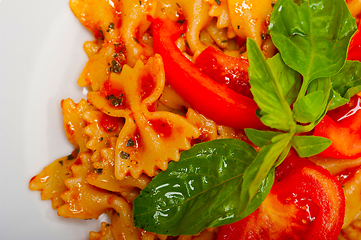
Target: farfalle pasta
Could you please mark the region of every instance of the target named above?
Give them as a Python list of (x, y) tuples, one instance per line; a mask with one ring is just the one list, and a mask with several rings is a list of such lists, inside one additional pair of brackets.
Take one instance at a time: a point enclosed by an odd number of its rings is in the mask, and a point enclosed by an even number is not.
[[(245, 127), (233, 128), (213, 120), (211, 116), (202, 114), (202, 109), (194, 108), (192, 103), (173, 86), (170, 75), (165, 69), (169, 56), (164, 56), (153, 41), (156, 37), (152, 29), (156, 18), (171, 22), (178, 28), (174, 44), (184, 57), (193, 63), (202, 58), (201, 53), (210, 46), (233, 58), (248, 61), (247, 38), (253, 39), (265, 59), (272, 59), (278, 52), (269, 32), (270, 17), (277, 1), (269, 0), (101, 0), (70, 0), (70, 7), (75, 16), (94, 36), (94, 41), (84, 42), (84, 50), (89, 58), (77, 82), (79, 86), (88, 89), (87, 97), (76, 103), (70, 98), (59, 101), (62, 109), (65, 135), (74, 148), (73, 152), (52, 162), (29, 181), (29, 189), (41, 192), (41, 200), (52, 200), (52, 207), (63, 218), (96, 219), (103, 214), (109, 215), (110, 222), (102, 222), (99, 232), (89, 232), (89, 240), (171, 240), (205, 240), (222, 239), (223, 230), (216, 226), (210, 226), (193, 235), (187, 234), (175, 236), (152, 232), (135, 225), (133, 202), (155, 177), (168, 169), (171, 164), (180, 161), (182, 152), (189, 150), (197, 144), (216, 140), (236, 139), (249, 143), (256, 151), (261, 151), (262, 147), (254, 144), (245, 131)], [(342, 161), (338, 159), (315, 156), (308, 159), (325, 169), (335, 176), (342, 185), (345, 203), (343, 224), (339, 239), (359, 239), (361, 235), (360, 219), (361, 209), (361, 165), (360, 158)], [(224, 88), (231, 88), (230, 82), (232, 77), (224, 63), (217, 62), (209, 54), (212, 68), (222, 72), (221, 77), (224, 81), (216, 83), (215, 91), (224, 91)], [(361, 7), (359, 1), (347, 1), (350, 12), (357, 22)], [(275, 199), (267, 198), (258, 211), (262, 211)], [(248, 78), (239, 84), (244, 88), (249, 88)], [(186, 69), (191, 77), (195, 70)], [(296, 215), (298, 211), (295, 206), (292, 211)], [(209, 75), (217, 82), (217, 76)], [(238, 65), (232, 65), (239, 72)], [(198, 98), (208, 98), (204, 94)], [(206, 69), (197, 69), (206, 73)]]

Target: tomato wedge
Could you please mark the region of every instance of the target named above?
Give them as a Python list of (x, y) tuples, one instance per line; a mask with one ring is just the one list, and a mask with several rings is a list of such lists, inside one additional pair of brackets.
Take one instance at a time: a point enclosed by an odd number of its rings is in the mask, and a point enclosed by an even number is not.
[(358, 29), (355, 34), (351, 39), (348, 52), (347, 59), (348, 60), (354, 60), (361, 61), (361, 30), (360, 32), (361, 26), (361, 22), (360, 20), (358, 27)]
[(345, 159), (355, 159), (361, 156), (361, 135), (352, 131), (349, 127), (345, 127), (339, 124), (334, 122), (330, 117), (326, 115), (319, 124), (315, 127), (314, 134), (316, 136), (324, 137), (329, 139), (333, 142), (329, 147), (318, 155), (321, 157), (327, 157)]
[(166, 77), (167, 80), (170, 84), (177, 92), (183, 98), (198, 112), (210, 118), (219, 124), (228, 126), (239, 129), (246, 128), (261, 128), (264, 126), (256, 115), (257, 104), (251, 99), (235, 92), (224, 85), (218, 83), (203, 73), (189, 60), (184, 56), (175, 43), (175, 40), (181, 36), (180, 24), (164, 19), (156, 18), (153, 22), (153, 45), (155, 52), (160, 54), (163, 59)]
[(319, 124), (315, 128), (314, 135), (324, 137), (329, 139), (333, 142), (329, 147), (318, 155), (322, 157), (327, 157), (345, 159), (355, 159), (361, 156), (361, 110), (361, 99), (358, 95), (354, 95), (351, 99), (349, 103), (334, 110), (329, 111)]
[(265, 200), (257, 210), (247, 217), (237, 222), (220, 227), (217, 240), (270, 239), (280, 240), (287, 239), (301, 239), (336, 240), (341, 229), (343, 222), (345, 211), (345, 203), (344, 194), (341, 186), (335, 177), (331, 175), (328, 171), (306, 159), (302, 159), (297, 156), (293, 156), (288, 158), (277, 168), (275, 182), (270, 193)]
[(229, 88), (233, 90), (237, 93), (241, 94), (250, 98), (253, 98), (250, 88), (248, 71), (249, 63), (247, 59), (237, 58), (232, 57), (225, 54), (221, 51), (213, 47), (208, 47), (200, 53), (200, 55), (196, 58), (195, 65), (197, 67), (204, 73), (209, 76), (219, 84), (225, 84)]

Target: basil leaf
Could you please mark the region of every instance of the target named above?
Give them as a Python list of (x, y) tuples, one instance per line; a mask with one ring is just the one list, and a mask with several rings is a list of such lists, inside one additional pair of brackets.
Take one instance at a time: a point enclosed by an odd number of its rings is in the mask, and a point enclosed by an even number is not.
[(314, 121), (316, 126), (322, 119), (327, 112), (331, 103), (333, 95), (333, 91), (331, 83), (331, 78), (320, 78), (311, 82), (308, 89), (308, 93), (312, 93), (316, 91), (323, 91), (324, 95), (324, 99), (322, 103), (322, 105), (320, 109), (319, 114), (315, 121)]
[[(260, 109), (260, 120), (267, 126), (285, 131), (289, 131), (295, 127), (295, 124), (290, 106), (285, 98), (282, 88), (276, 77), (276, 74), (271, 69), (254, 40), (247, 38), (247, 49), (249, 61), (249, 81), (251, 85), (251, 91), (254, 97), (254, 98)], [(273, 61), (282, 61), (279, 57)]]
[(292, 145), (295, 149), (300, 157), (309, 157), (317, 154), (323, 151), (329, 147), (331, 145), (332, 141), (326, 138), (314, 136), (294, 136), (292, 140)]
[[(342, 96), (337, 92), (333, 90), (333, 96), (331, 104), (329, 110), (332, 110), (348, 103), (349, 102), (351, 97), (347, 96)], [(358, 91), (359, 93), (361, 90), (361, 89)]]
[(295, 115), (295, 120), (301, 123), (309, 123), (314, 121), (317, 117), (322, 108), (322, 104), (324, 101), (324, 94), (322, 90), (319, 90), (307, 95), (304, 97), (300, 98), (300, 100), (295, 102), (293, 106), (293, 111)]
[(332, 99), (332, 92), (333, 94), (331, 83), (331, 78), (320, 78), (311, 82), (308, 88), (307, 95), (303, 97), (298, 99), (293, 106), (293, 111), (295, 115), (295, 118), (298, 122), (303, 123), (315, 122), (322, 118), (327, 111), (327, 109)]
[(332, 104), (331, 102), (330, 110), (336, 108), (345, 104), (349, 102), (351, 97), (361, 91), (361, 63), (358, 61), (346, 61), (346, 63), (339, 73), (331, 78), (332, 86), (334, 90), (333, 95)]
[(271, 142), (272, 138), (283, 133), (271, 131), (265, 131), (254, 129), (248, 128), (243, 130), (245, 131), (245, 132), (250, 141), (254, 144), (259, 147), (262, 147)]
[(269, 193), (273, 185), (275, 176), (275, 167), (273, 167), (269, 172), (267, 176), (262, 182), (256, 194), (248, 205), (246, 209), (242, 212), (240, 220), (246, 217), (255, 211), (265, 199)]
[(273, 11), (269, 28), (273, 42), (280, 52), (285, 63), (293, 69), (302, 74), (304, 80), (299, 96), (303, 96), (307, 89), (309, 83), (313, 80), (317, 78), (333, 76), (342, 68), (346, 59), (348, 44), (352, 36), (356, 30), (356, 23), (349, 11), (345, 1), (335, 0), (302, 0), (298, 1), (292, 0), (278, 0)]
[(301, 79), (301, 75), (297, 72), (291, 68), (286, 65), (283, 61), (280, 54), (279, 53), (274, 56), (273, 57), (266, 60), (271, 69), (279, 83), (282, 90), (282, 93), (289, 105), (290, 105), (294, 102), (298, 95), (302, 81)]
[(257, 156), (250, 166), (248, 167), (244, 173), (241, 192), (241, 198), (239, 202), (240, 207), (242, 210), (247, 208), (249, 203), (255, 196), (263, 180), (269, 173), (272, 168), (278, 159), (277, 165), (281, 162), (287, 154), (283, 151), (288, 147), (294, 133), (292, 132), (290, 133), (285, 133), (278, 135), (273, 138), (271, 143), (264, 146), (257, 155)]
[[(333, 94), (331, 83), (331, 78), (327, 77), (328, 78), (318, 78), (311, 82), (308, 88), (308, 92), (306, 96), (301, 98), (298, 98), (294, 105), (294, 111), (296, 116), (296, 120), (300, 122), (305, 123), (309, 122), (311, 124), (305, 125), (297, 125), (297, 132), (307, 132), (312, 130), (322, 119), (327, 112), (332, 100)], [(322, 99), (320, 96), (318, 99), (313, 99), (310, 97), (316, 94), (322, 95)]]
[(133, 202), (134, 225), (140, 228), (159, 234), (174, 235), (193, 235), (208, 227), (224, 225), (241, 219), (243, 210), (249, 213), (260, 205), (268, 193), (262, 192), (271, 189), (273, 174), (261, 184), (256, 196), (252, 202), (248, 203), (250, 210), (244, 209), (240, 210), (239, 206), (242, 180), (244, 172), (258, 154), (249, 144), (235, 139), (223, 139), (197, 144), (187, 151), (182, 152), (179, 162), (171, 162), (167, 170), (158, 174), (147, 186)]

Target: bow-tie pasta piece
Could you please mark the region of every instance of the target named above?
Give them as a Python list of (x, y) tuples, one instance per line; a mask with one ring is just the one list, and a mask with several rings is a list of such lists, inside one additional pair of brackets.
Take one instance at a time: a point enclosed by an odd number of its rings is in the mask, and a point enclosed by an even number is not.
[[(111, 148), (105, 148), (100, 151), (102, 157), (97, 161), (93, 163), (94, 171), (86, 177), (86, 181), (90, 184), (97, 187), (108, 190), (108, 191), (120, 193), (128, 202), (132, 202), (136, 196), (138, 196), (140, 190), (145, 188), (145, 187), (151, 180), (147, 175), (141, 175), (137, 180), (130, 176), (126, 176), (123, 180), (119, 180), (115, 178), (114, 161), (114, 150), (112, 145)], [(115, 143), (116, 138), (114, 138), (110, 141)]]
[(208, 13), (210, 17), (216, 17), (217, 19), (217, 27), (221, 29), (222, 28), (226, 28), (231, 27), (230, 19), (229, 14), (228, 8), (228, 4), (227, 0), (202, 0), (206, 3), (210, 4), (211, 6)]
[[(87, 153), (80, 153), (78, 158), (71, 168), (73, 173), (73, 177), (66, 179), (65, 184), (68, 190), (63, 193), (61, 197), (65, 202), (57, 211), (59, 216), (67, 218), (73, 218), (86, 219), (97, 218), (109, 209), (113, 209), (120, 214), (125, 214), (131, 218), (126, 224), (132, 224), (131, 208), (125, 199), (115, 194), (93, 186), (86, 182), (86, 178), (94, 169), (91, 159), (91, 152)], [(129, 230), (134, 231), (138, 231), (133, 225), (129, 225)]]
[(235, 31), (236, 35), (242, 39), (249, 37), (256, 41), (257, 45), (261, 46), (262, 41), (267, 31), (267, 27), (272, 9), (273, 11), (274, 0), (241, 0), (243, 1), (235, 0), (228, 0), (228, 7), (233, 30)]
[(149, 33), (150, 19), (154, 17), (157, 5), (157, 0), (141, 1), (137, 0), (117, 1), (111, 2), (104, 0), (99, 1), (91, 0), (71, 0), (70, 5), (73, 12), (84, 26), (91, 31), (96, 39), (94, 42), (85, 42), (84, 47), (89, 59), (78, 80), (78, 84), (83, 87), (90, 85), (93, 91), (98, 91), (105, 81), (107, 81), (111, 72), (118, 73), (122, 71), (122, 67), (125, 63), (133, 67), (137, 60), (145, 61), (154, 54), (151, 37)]
[(120, 2), (118, 11), (121, 13), (122, 23), (120, 29), (120, 35), (126, 49), (126, 62), (129, 66), (133, 67), (138, 60), (145, 61), (150, 57), (154, 55), (152, 44), (152, 38), (150, 34), (150, 19), (154, 18), (156, 12), (158, 1), (156, 0), (124, 0)]
[[(89, 102), (105, 113), (117, 117), (125, 117), (125, 124), (119, 135), (115, 152), (115, 175), (117, 179), (122, 180), (130, 173), (133, 178), (137, 179), (143, 172), (152, 177), (157, 169), (166, 170), (170, 160), (179, 160), (179, 150), (189, 149), (191, 145), (190, 141), (199, 136), (199, 132), (197, 128), (191, 124), (183, 117), (173, 113), (156, 111), (154, 113), (158, 101), (164, 88), (164, 71), (161, 57), (155, 54), (155, 57), (149, 59), (145, 66), (140, 60), (133, 68), (125, 65), (121, 74), (112, 74), (108, 82), (104, 84), (100, 92), (88, 92), (88, 98)], [(115, 101), (121, 100), (115, 104), (109, 99), (113, 96)]]
[(61, 195), (66, 189), (64, 182), (65, 179), (72, 177), (71, 167), (75, 161), (78, 153), (74, 149), (73, 153), (68, 156), (58, 159), (50, 164), (46, 167), (37, 175), (32, 178), (29, 183), (29, 189), (33, 191), (41, 191), (41, 200), (52, 200), (52, 209), (56, 209), (65, 203), (61, 198)]
[(110, 147), (110, 138), (117, 137), (124, 123), (124, 118), (118, 118), (109, 116), (99, 111), (89, 111), (83, 114), (83, 119), (86, 121), (87, 125), (83, 131), (89, 136), (89, 140), (86, 145), (87, 148), (93, 151), (92, 160), (94, 163), (100, 156), (100, 151), (101, 149)]
[(71, 0), (69, 3), (70, 8), (74, 14), (85, 27), (92, 32), (95, 38), (110, 41), (118, 37), (119, 35), (118, 28), (118, 24), (120, 17), (117, 12), (116, 7), (107, 0)]
[(341, 231), (340, 235), (338, 236), (338, 240), (356, 240), (361, 239), (361, 220), (355, 220), (355, 221), (350, 224), (350, 225), (343, 229)]
[(155, 111), (158, 100), (163, 91), (165, 79), (162, 58), (156, 54), (154, 58), (150, 58), (145, 66), (140, 60), (132, 69), (129, 65), (124, 65), (121, 74), (112, 73), (108, 81), (106, 81), (99, 91), (94, 91), (87, 94), (88, 101), (98, 109), (108, 115), (115, 117), (125, 117), (136, 111), (140, 112), (142, 103), (147, 109)]
[(208, 14), (209, 8), (210, 10), (210, 5), (202, 1), (196, 0), (177, 0), (177, 6), (181, 7), (181, 12), (187, 21), (186, 42), (187, 47), (194, 53), (198, 51), (199, 53), (207, 47), (200, 41), (199, 37), (202, 30), (206, 28), (206, 27), (212, 19)]
[(118, 73), (122, 71), (122, 66), (125, 62), (124, 48), (124, 44), (118, 41), (106, 42), (101, 41), (101, 47), (99, 47), (99, 40), (94, 42), (87, 42), (84, 44), (84, 48), (88, 55), (89, 59), (79, 77), (78, 81), (78, 85), (82, 87), (90, 86), (93, 91), (98, 91), (103, 84), (109, 79), (109, 74), (113, 72)]
[(37, 175), (30, 180), (29, 187), (32, 190), (41, 191), (41, 196), (42, 200), (46, 200), (51, 199), (53, 208), (56, 209), (65, 202), (59, 197), (66, 189), (64, 182), (65, 179), (72, 177), (71, 167), (73, 164), (79, 152), (83, 152), (88, 150), (86, 145), (88, 138), (84, 131), (86, 123), (83, 119), (83, 114), (94, 109), (83, 99), (77, 104), (71, 99), (66, 99), (61, 101), (61, 105), (63, 112), (63, 123), (65, 132), (68, 139), (74, 146), (76, 150), (68, 156), (59, 159), (50, 164), (46, 167)]
[(92, 107), (83, 99), (77, 104), (71, 99), (66, 99), (61, 101), (61, 105), (63, 112), (63, 123), (65, 132), (68, 139), (74, 146), (75, 148), (80, 150), (81, 153), (89, 149), (85, 146), (90, 138), (85, 134), (84, 129), (86, 127), (86, 123), (83, 118), (83, 114), (89, 111), (96, 109)]
[(197, 138), (193, 140), (193, 144), (212, 140), (217, 139), (217, 125), (214, 121), (207, 118), (203, 115), (198, 113), (192, 109), (190, 108), (189, 107), (186, 117), (188, 121), (198, 128), (200, 132), (200, 136)]
[(90, 30), (96, 39), (94, 42), (85, 42), (84, 47), (85, 51), (88, 55), (89, 59), (78, 80), (78, 84), (83, 87), (90, 85), (93, 90), (98, 90), (108, 78), (110, 72), (121, 72), (121, 66), (125, 63), (124, 46), (120, 39), (119, 26), (120, 28), (121, 18), (116, 9), (116, 7), (106, 0), (94, 1), (96, 0), (70, 0), (70, 6), (74, 14), (85, 27)]
[(115, 240), (113, 236), (113, 234), (111, 228), (111, 224), (110, 224), (106, 222), (102, 222), (101, 224), (101, 228), (99, 232), (97, 232), (91, 231), (89, 234), (89, 240)]
[[(223, 48), (227, 47), (229, 43), (229, 42), (232, 38), (236, 37), (236, 35), (232, 27), (229, 14), (228, 4), (228, 0), (205, 0), (203, 1), (211, 5), (209, 12), (208, 11), (209, 16), (216, 18), (211, 21), (215, 21), (215, 25), (213, 22), (211, 26), (207, 26), (207, 30), (210, 35), (211, 35), (213, 39), (218, 39), (217, 44), (219, 46)], [(215, 34), (219, 32), (220, 30), (222, 32), (226, 32), (226, 37), (229, 39), (224, 40), (220, 40), (224, 38), (223, 33), (221, 39)]]

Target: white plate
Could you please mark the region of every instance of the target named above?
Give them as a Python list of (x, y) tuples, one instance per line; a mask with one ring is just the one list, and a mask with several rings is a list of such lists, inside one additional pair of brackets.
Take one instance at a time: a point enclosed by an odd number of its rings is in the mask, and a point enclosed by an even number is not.
[(90, 221), (71, 219), (63, 219), (52, 209), (50, 200), (41, 202), (40, 192), (33, 192), (28, 189), (29, 180), (55, 159), (67, 155), (72, 151), (72, 147), (67, 141), (63, 130), (60, 103), (61, 99), (70, 97), (77, 102), (84, 96), (83, 89), (77, 86), (76, 81), (86, 62), (87, 58), (82, 48), (84, 41), (94, 39), (76, 19), (69, 8), (68, 0), (0, 0), (0, 111), (1, 115), (0, 122), (1, 149), (0, 188), (0, 227), (1, 239), (70, 239), (88, 239), (88, 232), (92, 230), (99, 231), (100, 225), (98, 221)]

